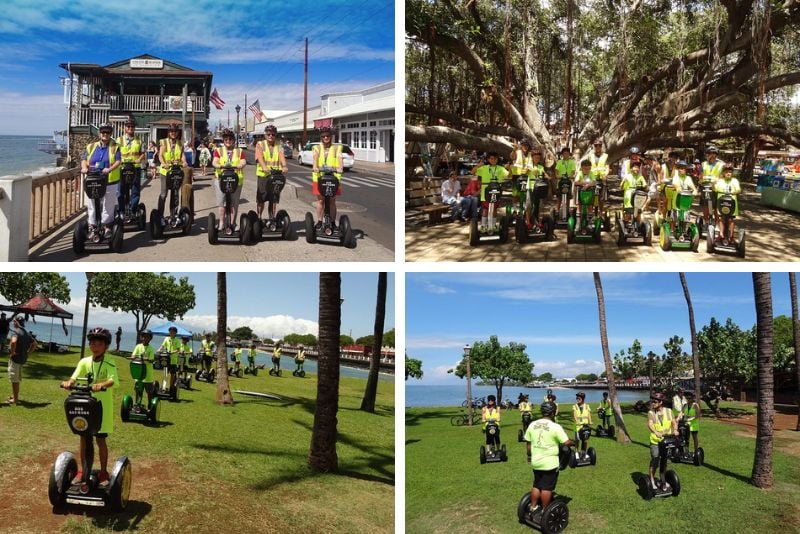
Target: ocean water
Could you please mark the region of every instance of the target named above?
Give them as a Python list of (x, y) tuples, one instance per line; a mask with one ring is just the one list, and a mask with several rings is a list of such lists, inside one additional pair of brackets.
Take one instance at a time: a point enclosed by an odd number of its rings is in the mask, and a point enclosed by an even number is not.
[(0, 135), (0, 176), (22, 174), (42, 174), (56, 169), (55, 164), (56, 156), (38, 150), (38, 142), (50, 139), (46, 136), (20, 136)]
[[(466, 401), (466, 381), (461, 385), (440, 385), (420, 386), (408, 385), (405, 390), (406, 394), (406, 407), (460, 407), (462, 402)], [(530, 402), (535, 405), (542, 404), (547, 388), (526, 388), (505, 386), (503, 390), (503, 398), (516, 404), (519, 393), (523, 393), (529, 395)], [(552, 387), (557, 404), (570, 406), (575, 403), (575, 394), (581, 389), (573, 388)], [(649, 394), (647, 390), (618, 390), (617, 394), (620, 402), (634, 402), (638, 400), (647, 400)], [(496, 395), (496, 389), (492, 386), (478, 386), (472, 384), (472, 397), (485, 397), (489, 395)], [(585, 389), (586, 402), (595, 405), (602, 399), (603, 389)]]

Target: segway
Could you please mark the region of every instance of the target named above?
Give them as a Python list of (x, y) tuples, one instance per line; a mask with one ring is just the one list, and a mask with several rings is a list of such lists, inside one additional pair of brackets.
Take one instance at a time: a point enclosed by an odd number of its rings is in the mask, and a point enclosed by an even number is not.
[(146, 374), (146, 363), (142, 357), (131, 360), (130, 365), (130, 369), (131, 375), (134, 380), (134, 391), (135, 399), (128, 394), (124, 394), (121, 405), (121, 418), (123, 422), (135, 421), (140, 422), (157, 423), (159, 419), (161, 406), (159, 396), (153, 395), (148, 404), (143, 403), (143, 395), (145, 387), (144, 381)]
[(532, 421), (532, 414), (529, 412), (522, 412), (522, 428), (518, 430), (518, 442), (524, 442), (524, 436), (526, 431), (528, 427)]
[(90, 202), (94, 203), (95, 218), (93, 226), (96, 230), (90, 237), (89, 232), (89, 224), (86, 218), (80, 220), (73, 229), (73, 251), (77, 254), (81, 254), (87, 251), (104, 251), (121, 252), (122, 248), (124, 227), (118, 204), (114, 209), (114, 217), (111, 228), (111, 233), (106, 232), (104, 226), (101, 221), (102, 217), (102, 199), (105, 197), (108, 185), (108, 176), (103, 174), (100, 169), (90, 169), (84, 179), (84, 191)]
[(169, 211), (165, 218), (163, 201), (159, 198), (159, 208), (151, 210), (150, 217), (150, 234), (153, 239), (159, 239), (177, 234), (188, 235), (193, 224), (193, 215), (189, 207), (180, 208), (180, 197), (189, 197), (192, 186), (188, 183), (184, 188), (182, 184), (184, 177), (182, 165), (172, 164), (166, 175), (169, 198)]
[(252, 244), (252, 230), (250, 224), (250, 220), (246, 214), (241, 214), (238, 228), (235, 228), (232, 218), (232, 196), (239, 187), (239, 179), (235, 169), (230, 166), (224, 166), (219, 179), (219, 186), (224, 195), (224, 209), (223, 230), (218, 230), (216, 218), (213, 209), (208, 215), (208, 244), (216, 245), (220, 242), (231, 242), (246, 245)]
[(271, 169), (269, 175), (266, 179), (266, 187), (267, 219), (260, 219), (255, 211), (249, 211), (247, 215), (250, 221), (253, 235), (253, 241), (257, 242), (264, 238), (280, 238), (286, 240), (290, 239), (292, 233), (291, 224), (291, 220), (288, 214), (285, 210), (280, 210), (275, 213), (275, 205), (277, 205), (280, 199), (280, 195), (286, 183), (286, 179), (283, 173), (279, 170)]
[(480, 450), (480, 464), (499, 462), (506, 462), (508, 458), (505, 444), (500, 444), (498, 436), (499, 426), (495, 420), (490, 419), (485, 429), (486, 436), (489, 436), (489, 445), (481, 445)]
[(301, 369), (297, 369), (292, 372), (292, 374), (293, 376), (298, 377), (304, 377), (307, 375), (306, 374), (305, 370)]
[(741, 228), (737, 231), (737, 240), (733, 241), (733, 236), (729, 235), (729, 225), (731, 218), (735, 212), (736, 201), (732, 195), (728, 194), (722, 194), (717, 202), (720, 215), (718, 222), (716, 217), (711, 219), (708, 229), (707, 240), (707, 253), (714, 253), (722, 252), (735, 254), (743, 259), (745, 256), (745, 230)]
[(498, 241), (505, 244), (508, 240), (509, 230), (509, 220), (505, 215), (501, 215), (496, 221), (496, 208), (499, 203), (502, 193), (502, 189), (501, 184), (494, 178), (487, 186), (485, 190), (485, 197), (488, 204), (488, 214), (487, 225), (484, 229), (479, 224), (478, 218), (473, 218), (470, 223), (469, 236), (469, 246), (475, 246), (484, 241)]
[[(272, 361), (273, 366), (272, 367), (269, 371), (269, 375), (271, 376), (275, 376), (279, 377), (282, 375), (282, 371), (280, 368), (279, 363), (280, 361), (278, 357), (277, 359), (273, 356)], [(294, 375), (297, 376), (299, 375)]]
[(675, 227), (674, 233), (670, 226), (669, 220), (663, 220), (659, 237), (660, 243), (662, 250), (667, 251), (672, 249), (698, 251), (700, 237), (696, 223), (689, 222), (689, 211), (693, 201), (693, 197), (690, 190), (683, 190), (677, 194), (675, 201), (676, 205), (676, 209), (671, 210), (670, 219), (674, 221)]
[(595, 432), (596, 437), (606, 437), (615, 438), (615, 429), (614, 425), (610, 425), (606, 428), (602, 423), (605, 419), (605, 408), (599, 408), (597, 414), (600, 419), (601, 423), (596, 427)]
[[(554, 230), (555, 226), (553, 220), (549, 214), (541, 215), (540, 211), (541, 201), (547, 198), (549, 188), (549, 184), (542, 176), (535, 180), (532, 191), (527, 189), (527, 179), (519, 182), (520, 195), (524, 195), (524, 201), (522, 209), (517, 216), (516, 220), (515, 235), (517, 243), (523, 244), (532, 241), (554, 240)], [(525, 216), (526, 211), (530, 214)]]
[(557, 194), (560, 198), (561, 202), (560, 210), (557, 212), (554, 207), (551, 212), (551, 217), (554, 222), (555, 228), (564, 229), (569, 228), (569, 217), (570, 213), (569, 204), (570, 196), (573, 184), (567, 175), (563, 175), (559, 180), (557, 184)]
[(691, 464), (697, 466), (702, 466), (704, 462), (704, 451), (702, 447), (699, 447), (692, 453), (689, 447), (690, 433), (689, 425), (682, 419), (678, 424), (679, 439), (679, 445), (672, 450), (672, 458), (673, 462)]
[(594, 466), (596, 463), (596, 453), (593, 447), (583, 450), (591, 434), (591, 429), (588, 424), (584, 424), (577, 433), (582, 446), (578, 449), (577, 444), (575, 449), (571, 454), (569, 460), (569, 464), (571, 468), (574, 468), (586, 466)]
[[(616, 215), (616, 224), (618, 232), (617, 241), (617, 246), (623, 246), (629, 244), (639, 244), (648, 246), (652, 244), (652, 230), (650, 222), (642, 219), (642, 210), (647, 198), (647, 193), (645, 189), (641, 188), (637, 188), (633, 193), (632, 202), (632, 208), (626, 208), (622, 210), (617, 210)], [(637, 223), (637, 219), (642, 221)]]
[(715, 210), (714, 205), (714, 182), (710, 181), (703, 181), (700, 186), (700, 201), (701, 211), (704, 206), (708, 209), (709, 217), (707, 221), (702, 212), (697, 216), (696, 222), (700, 236), (708, 236), (709, 225), (711, 224), (714, 217)]
[(177, 373), (176, 385), (185, 389), (191, 390), (193, 370), (189, 368), (186, 355), (181, 353), (178, 358), (179, 361)]
[[(519, 501), (517, 510), (519, 522), (547, 534), (555, 534), (563, 531), (567, 527), (569, 519), (569, 512), (566, 501), (554, 494), (550, 503), (544, 510), (538, 505), (531, 510), (531, 492), (527, 491)], [(564, 470), (567, 466), (570, 453), (569, 447), (562, 445), (559, 449), (559, 470)]]
[(595, 217), (600, 219), (602, 224), (602, 230), (606, 232), (611, 232), (611, 222), (609, 212), (606, 208), (601, 214), (599, 208), (599, 200), (604, 199), (604, 205), (607, 204), (608, 196), (605, 180), (598, 177), (595, 184), (595, 198), (593, 204), (593, 212)]
[(133, 162), (126, 162), (122, 164), (120, 185), (121, 189), (120, 202), (120, 209), (123, 214), (123, 222), (125, 230), (144, 230), (146, 226), (146, 208), (144, 204), (140, 202), (136, 208), (132, 209), (130, 205), (131, 199), (131, 190), (137, 178), (137, 170)]
[(245, 367), (244, 372), (246, 374), (251, 374), (255, 377), (258, 373), (258, 369), (256, 367), (254, 357), (252, 360), (248, 355), (248, 365)]
[(213, 353), (203, 352), (199, 352), (198, 355), (200, 357), (201, 367), (195, 372), (195, 380), (210, 383), (214, 382), (216, 373), (212, 366), (214, 356)]
[(310, 211), (305, 214), (305, 235), (307, 243), (313, 244), (319, 241), (341, 245), (347, 248), (355, 248), (356, 242), (354, 234), (347, 215), (340, 215), (338, 227), (332, 219), (330, 201), (336, 196), (340, 186), (340, 181), (334, 174), (333, 168), (323, 167), (319, 170), (322, 173), (318, 180), (318, 189), (323, 199), (323, 218), (315, 224), (314, 217)]
[(672, 470), (666, 470), (667, 461), (673, 454), (673, 450), (678, 447), (679, 438), (675, 436), (667, 436), (659, 443), (660, 453), (660, 476), (655, 489), (651, 486), (649, 476), (642, 476), (639, 481), (640, 491), (645, 500), (650, 500), (654, 497), (658, 498), (663, 497), (678, 496), (680, 492), (680, 483), (679, 478), (676, 472)]
[(118, 457), (111, 470), (109, 485), (103, 489), (99, 485), (99, 471), (92, 469), (94, 457), (94, 436), (99, 433), (102, 420), (102, 404), (91, 393), (92, 374), (79, 381), (86, 381), (86, 385), (76, 384), (70, 387), (71, 392), (64, 403), (67, 421), (72, 433), (87, 437), (82, 462), (84, 469), (82, 478), (78, 484), (73, 485), (72, 481), (78, 470), (78, 464), (74, 455), (67, 451), (60, 453), (54, 463), (49, 477), (48, 494), (51, 505), (55, 508), (60, 508), (66, 505), (77, 505), (106, 508), (116, 511), (122, 511), (127, 507), (132, 483), (132, 473), (131, 464), (127, 456)]
[(165, 352), (160, 352), (155, 355), (155, 359), (152, 369), (162, 371), (162, 381), (156, 380), (153, 385), (155, 395), (160, 398), (166, 399), (175, 402), (179, 401), (179, 390), (176, 379), (176, 386), (170, 386), (170, 377), (169, 373), (170, 359), (169, 353)]
[(578, 242), (588, 242), (601, 243), (601, 238), (602, 222), (600, 217), (595, 216), (591, 208), (594, 202), (596, 187), (585, 190), (580, 189), (578, 193), (579, 209), (573, 208), (568, 221), (568, 226), (567, 243), (570, 244)]
[(236, 369), (235, 361), (236, 362), (233, 352), (230, 356), (230, 361), (234, 363), (234, 366), (228, 368), (228, 376), (233, 376), (239, 378), (243, 377), (243, 372), (241, 362), (239, 364), (238, 369)]

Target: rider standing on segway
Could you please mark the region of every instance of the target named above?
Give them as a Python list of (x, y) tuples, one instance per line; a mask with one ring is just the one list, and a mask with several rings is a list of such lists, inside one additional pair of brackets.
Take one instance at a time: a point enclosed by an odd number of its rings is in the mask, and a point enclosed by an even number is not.
[[(229, 129), (225, 129), (222, 134), (223, 138), (223, 145), (216, 149), (213, 156), (212, 165), (215, 169), (214, 188), (216, 199), (218, 205), (219, 229), (222, 230), (225, 223), (225, 195), (220, 186), (220, 177), (225, 166), (230, 166), (235, 169), (239, 180), (238, 187), (235, 192), (230, 195), (231, 199), (231, 205), (226, 207), (232, 215), (230, 220), (233, 227), (235, 224), (239, 201), (244, 181), (244, 174), (243, 169), (246, 165), (246, 159), (241, 149), (234, 146), (234, 135), (233, 131)], [(226, 228), (229, 233), (233, 233), (233, 228)]]
[(610, 169), (607, 163), (608, 155), (602, 149), (602, 139), (596, 139), (593, 144), (594, 151), (589, 154), (587, 158), (591, 163), (591, 171), (598, 181), (603, 182), (603, 190), (598, 199), (598, 206), (601, 217), (604, 212), (604, 202), (607, 195), (608, 188), (607, 179)]
[[(591, 407), (585, 403), (585, 393), (581, 391), (576, 394), (576, 404), (573, 405), (572, 409), (573, 415), (573, 419), (575, 423), (575, 441), (579, 442), (579, 437), (578, 433), (583, 425), (587, 425), (591, 426), (592, 422), (591, 415)], [(582, 450), (586, 450), (587, 443), (583, 441), (582, 445)]]
[(146, 154), (142, 149), (142, 144), (140, 140), (134, 136), (136, 122), (135, 118), (129, 117), (124, 124), (124, 134), (117, 138), (116, 142), (119, 147), (121, 155), (122, 163), (134, 163), (135, 175), (130, 191), (129, 206), (122, 205), (123, 197), (121, 188), (117, 191), (117, 197), (120, 204), (120, 209), (124, 214), (127, 208), (133, 214), (138, 208), (140, 199), (141, 183), (143, 172), (142, 164), (145, 160)]
[(678, 421), (680, 421), (683, 415), (683, 409), (687, 402), (686, 398), (684, 395), (684, 389), (681, 387), (677, 387), (676, 393), (673, 397), (672, 402), (672, 413), (674, 418)]
[(690, 391), (686, 391), (686, 402), (684, 406), (683, 416), (685, 421), (689, 426), (689, 430), (693, 440), (694, 448), (693, 453), (698, 450), (699, 444), (698, 436), (699, 430), (699, 420), (701, 417), (701, 409), (699, 405), (695, 400), (694, 392)]
[(257, 351), (256, 349), (257, 345), (255, 341), (252, 341), (248, 351), (248, 364), (251, 370), (255, 369), (255, 360)]
[[(733, 165), (727, 162), (723, 167), (722, 177), (718, 179), (714, 185), (714, 189), (717, 199), (724, 194), (730, 194), (734, 199), (735, 204), (734, 213), (729, 216), (729, 231), (727, 234), (735, 243), (735, 219), (739, 214), (739, 195), (741, 191), (739, 180), (733, 177)], [(718, 210), (718, 203), (715, 202), (716, 216), (718, 221), (722, 222), (722, 218)]]
[(305, 357), (304, 346), (300, 345), (296, 353), (295, 358), (295, 362), (297, 366), (295, 373), (298, 373), (305, 370), (303, 368), (304, 366)]
[[(282, 148), (280, 144), (276, 142), (278, 131), (275, 125), (267, 125), (264, 130), (266, 140), (257, 143), (255, 156), (257, 161), (257, 167), (256, 171), (257, 179), (257, 212), (259, 219), (263, 218), (263, 212), (265, 204), (267, 200), (267, 181), (270, 175), (270, 170), (278, 170), (288, 174), (288, 168)], [(269, 213), (269, 218), (274, 219), (278, 208), (278, 202), (273, 203), (274, 213)]]
[[(508, 171), (503, 167), (498, 164), (498, 156), (497, 152), (489, 152), (487, 156), (488, 165), (480, 164), (473, 169), (473, 174), (481, 179), (481, 196), (482, 208), (481, 223), (482, 231), (485, 231), (488, 224), (488, 208), (489, 204), (486, 200), (485, 192), (489, 183), (496, 179), (497, 182), (502, 183), (508, 175)], [(496, 204), (494, 209), (497, 210)]]
[(105, 236), (110, 238), (112, 230), (111, 226), (114, 216), (114, 208), (120, 176), (119, 168), (121, 164), (119, 147), (111, 138), (113, 128), (109, 122), (99, 126), (100, 141), (87, 144), (81, 164), (81, 172), (85, 174), (91, 169), (100, 169), (103, 175), (107, 177), (108, 183), (105, 195), (101, 202), (102, 209), (101, 218), (102, 228), (98, 228), (93, 224), (96, 219), (94, 202), (87, 197), (85, 199), (89, 224), (88, 231), (88, 239), (92, 240), (97, 232), (102, 232)]
[[(630, 173), (623, 178), (621, 182), (621, 188), (623, 192), (623, 210), (626, 215), (629, 213), (633, 213), (633, 207), (632, 203), (633, 195), (637, 188), (647, 188), (647, 182), (643, 175), (640, 172), (640, 163), (636, 162), (632, 162), (630, 166)], [(641, 212), (636, 216), (641, 220)], [(642, 221), (636, 220), (637, 224)]]
[[(183, 167), (184, 175), (184, 179), (182, 185), (191, 184), (188, 165), (180, 138), (180, 126), (176, 123), (170, 123), (168, 130), (168, 138), (160, 140), (159, 154), (161, 181), (161, 187), (158, 204), (158, 210), (159, 214), (163, 219), (168, 189), (168, 172), (172, 164), (179, 164)], [(191, 207), (191, 199), (181, 197), (181, 208), (187, 207)]]
[[(321, 192), (318, 186), (318, 181), (322, 173), (323, 166), (334, 170), (334, 175), (339, 181), (339, 187), (335, 196), (339, 196), (342, 194), (342, 186), (341, 182), (343, 170), (342, 145), (333, 145), (332, 142), (334, 132), (333, 128), (325, 126), (319, 130), (321, 144), (313, 146), (312, 173), (312, 192), (318, 199), (316, 208), (317, 216), (316, 229), (322, 228), (324, 211), (324, 200)], [(330, 209), (331, 223), (335, 229), (336, 213), (336, 197), (332, 197), (329, 201)]]
[[(709, 184), (713, 190), (715, 183), (721, 178), (724, 167), (724, 162), (717, 159), (718, 155), (718, 151), (716, 147), (710, 146), (705, 149), (706, 161), (702, 162), (701, 167), (701, 171), (702, 177), (701, 184)], [(702, 206), (704, 221), (709, 221), (711, 215), (706, 202), (701, 202)], [(714, 202), (714, 208), (716, 208), (716, 202)]]
[(516, 205), (519, 194), (519, 179), (526, 179), (533, 167), (531, 151), (531, 142), (528, 138), (524, 138), (519, 142), (519, 147), (512, 150), (509, 157), (512, 185), (512, 203)]
[[(568, 177), (570, 180), (574, 180), (576, 173), (576, 161), (571, 155), (571, 150), (566, 146), (561, 149), (560, 158), (555, 165), (555, 177), (551, 184), (551, 191), (555, 192), (558, 179), (564, 176)], [(561, 207), (561, 197), (556, 195), (556, 212), (560, 211)]]
[(651, 399), (651, 408), (648, 412), (647, 419), (647, 425), (650, 432), (650, 446), (651, 460), (649, 468), (649, 475), (652, 488), (656, 490), (655, 472), (660, 463), (660, 444), (666, 435), (673, 435), (677, 433), (677, 426), (670, 410), (663, 406), (664, 396), (662, 393), (654, 393)]
[(170, 376), (170, 391), (172, 391), (175, 387), (177, 367), (178, 367), (178, 358), (183, 349), (183, 343), (177, 336), (177, 329), (174, 325), (168, 328), (169, 336), (165, 338), (160, 347), (158, 352), (165, 351), (169, 354), (170, 358), (169, 372)]
[(280, 362), (281, 354), (282, 350), (279, 342), (275, 342), (273, 349), (272, 358), (273, 369), (274, 369), (276, 373), (280, 371)]
[(232, 357), (234, 364), (233, 374), (238, 374), (241, 367), (241, 356), (243, 351), (242, 348), (242, 343), (237, 341), (235, 344), (235, 347), (232, 353)]
[(542, 418), (531, 423), (525, 433), (524, 439), (527, 443), (527, 452), (533, 472), (533, 485), (531, 489), (531, 507), (534, 511), (539, 504), (544, 509), (549, 505), (556, 487), (559, 471), (559, 449), (561, 445), (569, 446), (573, 444), (562, 427), (554, 421), (556, 413), (556, 407), (554, 403), (547, 401), (541, 404)]
[[(489, 395), (487, 399), (487, 404), (482, 409), (482, 416), (483, 428), (484, 434), (489, 420), (494, 420), (497, 424), (497, 430), (494, 439), (499, 445), (500, 441), (500, 410), (496, 405), (496, 399), (494, 395)], [(486, 445), (492, 445), (491, 437), (487, 432), (486, 437)]]
[(138, 358), (142, 360), (145, 368), (145, 375), (143, 381), (144, 387), (148, 397), (148, 406), (150, 406), (154, 394), (153, 387), (154, 380), (152, 363), (155, 359), (155, 352), (153, 348), (150, 344), (153, 336), (151, 330), (147, 329), (140, 333), (141, 342), (135, 347), (131, 355), (131, 359)]
[[(111, 344), (112, 336), (108, 329), (97, 327), (88, 331), (87, 338), (92, 356), (88, 356), (81, 359), (69, 380), (62, 382), (61, 387), (68, 389), (74, 385), (79, 378), (84, 379), (90, 374), (92, 378), (91, 388), (94, 396), (102, 405), (102, 420), (100, 431), (96, 436), (96, 440), (100, 459), (99, 487), (104, 488), (108, 486), (110, 479), (107, 469), (108, 459), (108, 448), (106, 438), (113, 432), (114, 424), (113, 388), (119, 383), (117, 368), (114, 359), (105, 354)], [(72, 481), (73, 485), (80, 483), (83, 477), (83, 471), (85, 467), (82, 463), (86, 446), (86, 440), (92, 437), (82, 435), (80, 443), (79, 470)]]
[[(667, 209), (670, 210), (676, 209), (677, 194), (678, 194), (685, 190), (690, 190), (693, 196), (697, 196), (697, 189), (690, 175), (687, 174), (688, 164), (683, 160), (679, 160), (677, 163), (678, 174), (672, 179), (672, 185), (675, 191), (675, 195), (670, 200), (668, 196), (668, 204)], [(670, 221), (671, 230), (674, 232), (675, 228), (675, 220), (671, 216)]]
[(608, 428), (610, 418), (611, 414), (611, 405), (608, 392), (604, 392), (603, 397), (598, 406), (598, 414), (600, 414), (600, 410), (603, 410), (601, 418), (601, 423), (604, 428)]

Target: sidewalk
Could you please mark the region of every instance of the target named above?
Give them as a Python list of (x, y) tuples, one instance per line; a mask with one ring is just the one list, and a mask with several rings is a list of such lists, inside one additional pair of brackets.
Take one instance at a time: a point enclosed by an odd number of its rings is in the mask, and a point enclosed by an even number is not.
[[(176, 235), (168, 239), (152, 240), (147, 229), (143, 231), (129, 231), (125, 233), (122, 253), (93, 253), (76, 257), (72, 249), (72, 233), (74, 224), (69, 224), (31, 250), (29, 257), (30, 261), (210, 261), (250, 262), (285, 261), (325, 262), (346, 261), (395, 261), (393, 252), (367, 237), (356, 228), (357, 244), (355, 249), (323, 244), (308, 244), (305, 240), (304, 218), (307, 211), (316, 214), (312, 204), (299, 198), (295, 186), (287, 184), (282, 193), (280, 207), (289, 213), (297, 237), (296, 241), (266, 240), (251, 246), (223, 243), (212, 245), (208, 244), (207, 223), (208, 213), (217, 209), (213, 191), (212, 175), (200, 176), (199, 169), (195, 169), (194, 185), (195, 219), (191, 234), (186, 236)], [(255, 166), (249, 164), (245, 169), (245, 180), (239, 206), (239, 214), (256, 209), (256, 189)], [(150, 210), (157, 207), (160, 188), (160, 177), (152, 181), (146, 181), (142, 191), (142, 201), (146, 206), (149, 220)], [(343, 214), (347, 214), (347, 207), (343, 205), (338, 211)]]

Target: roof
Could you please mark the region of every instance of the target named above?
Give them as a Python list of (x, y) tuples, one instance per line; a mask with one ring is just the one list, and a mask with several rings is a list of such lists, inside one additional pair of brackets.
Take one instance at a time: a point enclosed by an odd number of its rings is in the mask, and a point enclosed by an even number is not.
[(38, 315), (48, 317), (56, 317), (64, 319), (73, 319), (73, 314), (64, 310), (52, 301), (49, 297), (40, 294), (35, 296), (25, 303), (19, 306), (0, 306), (0, 310), (4, 310), (31, 315)]
[[(181, 76), (198, 77), (213, 76), (213, 73), (206, 71), (198, 71), (176, 63), (148, 54), (143, 54), (118, 61), (105, 66), (91, 63), (62, 63), (58, 65), (66, 70), (68, 66), (70, 71), (74, 72), (83, 71), (92, 71), (110, 75), (143, 76), (168, 76), (177, 77)], [(164, 69), (146, 69), (142, 68), (136, 69), (120, 69), (134, 59), (140, 59), (159, 60), (163, 62)]]
[(388, 96), (386, 97), (370, 100), (344, 107), (336, 110), (328, 114), (318, 117), (314, 117), (315, 119), (336, 118), (347, 116), (380, 111), (393, 110), (395, 107), (395, 100), (394, 96)]
[(165, 336), (169, 334), (169, 328), (173, 326), (177, 328), (177, 336), (191, 336), (193, 332), (191, 332), (184, 327), (176, 323), (172, 322), (168, 322), (151, 329), (151, 332), (155, 335), (163, 335)]

